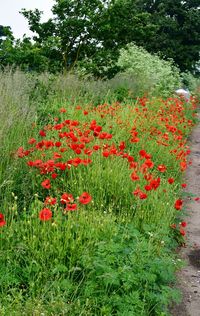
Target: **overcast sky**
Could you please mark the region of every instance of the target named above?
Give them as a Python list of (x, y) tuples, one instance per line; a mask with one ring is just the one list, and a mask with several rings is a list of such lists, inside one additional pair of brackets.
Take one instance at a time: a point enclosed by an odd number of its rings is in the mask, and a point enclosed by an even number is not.
[(7, 26), (11, 26), (12, 31), (16, 39), (17, 38), (22, 38), (24, 34), (28, 34), (26, 35), (31, 36), (34, 34), (28, 30), (28, 24), (26, 20), (19, 12), (22, 8), (30, 9), (34, 9), (37, 8), (42, 11), (44, 12), (42, 20), (43, 21), (47, 20), (52, 16), (51, 9), (54, 3), (54, 0), (0, 0), (0, 25)]

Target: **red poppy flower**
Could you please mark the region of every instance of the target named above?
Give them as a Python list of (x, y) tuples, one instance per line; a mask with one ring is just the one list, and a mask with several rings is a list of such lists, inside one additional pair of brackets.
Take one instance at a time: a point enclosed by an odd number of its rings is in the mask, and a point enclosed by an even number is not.
[(46, 189), (50, 189), (51, 187), (50, 181), (51, 180), (47, 179), (45, 180), (41, 183), (42, 187)]
[(58, 175), (59, 174), (53, 173), (51, 175), (52, 179), (56, 179)]
[(56, 143), (55, 141), (55, 146), (58, 147), (59, 147), (63, 144), (59, 141), (57, 141)]
[(43, 137), (47, 136), (46, 135), (46, 132), (42, 130), (40, 130), (39, 135)]
[(123, 151), (126, 147), (125, 142), (123, 141), (121, 141), (119, 145), (119, 149)]
[(109, 157), (110, 154), (109, 151), (105, 151), (102, 153), (103, 157), (107, 158), (108, 157)]
[(73, 202), (74, 200), (74, 198), (72, 194), (68, 193), (63, 193), (63, 195), (61, 197), (61, 203), (64, 204), (68, 204), (69, 202)]
[(99, 150), (101, 147), (98, 145), (94, 145), (93, 148), (95, 151)]
[(186, 185), (188, 184), (184, 183), (180, 185), (183, 187), (181, 188), (186, 188), (188, 186)]
[(180, 234), (183, 236), (185, 236), (186, 232), (181, 228), (180, 229)]
[(60, 111), (60, 113), (66, 113), (67, 112), (66, 109), (62, 108), (58, 111)]
[(152, 179), (149, 184), (151, 185), (154, 190), (156, 190), (159, 186), (161, 181), (160, 178), (156, 178), (158, 179)]
[(78, 147), (75, 151), (75, 153), (79, 155), (80, 153), (81, 155), (81, 149), (79, 148)]
[(173, 179), (175, 178), (169, 178), (168, 181), (169, 184), (173, 184), (175, 180)]
[(50, 209), (46, 208), (45, 208), (41, 210), (39, 214), (39, 216), (40, 220), (45, 221), (47, 221), (51, 219), (52, 217), (52, 213)]
[(166, 170), (167, 169), (165, 165), (159, 165), (157, 168), (160, 172), (164, 173)]
[(145, 187), (144, 187), (146, 191), (150, 191), (154, 188), (150, 185), (145, 185)]
[(176, 200), (176, 201), (174, 205), (175, 209), (177, 210), (181, 210), (183, 205), (183, 201), (180, 199)]
[(148, 159), (144, 162), (144, 166), (145, 165), (149, 168), (153, 168), (154, 164), (150, 159)]
[(44, 202), (44, 204), (55, 205), (56, 203), (56, 198), (54, 198), (49, 196), (47, 197), (46, 198)]
[(36, 141), (36, 139), (34, 138), (30, 138), (32, 139), (29, 139), (28, 143), (30, 144), (34, 144)]
[(65, 210), (68, 211), (73, 211), (77, 210), (77, 204), (73, 203), (75, 204), (68, 204), (70, 203), (66, 204), (66, 206)]
[(183, 221), (182, 223), (181, 221), (181, 225), (182, 227), (186, 227), (187, 226), (187, 222)]
[(140, 188), (136, 188), (136, 190), (132, 192), (133, 195), (138, 196), (139, 195), (141, 191)]
[(181, 171), (185, 171), (187, 167), (187, 163), (185, 161), (181, 161), (183, 162), (180, 162), (180, 165)]
[(147, 194), (142, 192), (142, 190), (139, 194), (139, 198), (142, 199), (146, 199), (147, 198)]
[(82, 204), (87, 204), (91, 202), (92, 198), (89, 194), (90, 193), (84, 192), (83, 192), (79, 198), (79, 202)]
[(134, 172), (133, 172), (130, 177), (131, 177), (132, 182), (133, 181), (136, 181), (140, 179), (138, 175)]
[(0, 227), (4, 226), (6, 223), (5, 219), (4, 221), (4, 216), (1, 212), (0, 214)]
[(139, 154), (142, 158), (146, 158), (147, 153), (146, 152), (145, 150), (141, 150), (140, 149)]

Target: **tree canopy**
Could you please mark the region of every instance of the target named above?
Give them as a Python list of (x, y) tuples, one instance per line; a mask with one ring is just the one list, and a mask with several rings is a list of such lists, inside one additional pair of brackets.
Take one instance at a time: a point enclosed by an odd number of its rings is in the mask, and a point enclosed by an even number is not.
[[(199, 0), (189, 0), (185, 1), (177, 0), (100, 0), (55, 0), (55, 4), (52, 8), (53, 17), (45, 22), (41, 22), (42, 12), (37, 9), (32, 11), (24, 9), (21, 12), (28, 21), (30, 30), (34, 32), (33, 42), (25, 38), (20, 42), (14, 43), (15, 48), (22, 51), (29, 50), (29, 56), (36, 54), (40, 60), (35, 68), (41, 68), (43, 61), (50, 71), (55, 71), (63, 69), (68, 70), (72, 69), (76, 64), (82, 65), (97, 76), (108, 76), (112, 77), (118, 70), (116, 63), (119, 56), (119, 50), (128, 44), (133, 43), (144, 48), (151, 53), (159, 53), (163, 58), (172, 59), (177, 64), (181, 71), (197, 71), (196, 63), (199, 61), (200, 43), (200, 19)], [(25, 57), (21, 57), (21, 61), (13, 62), (20, 64)], [(0, 44), (1, 50), (6, 48)], [(3, 31), (0, 27), (0, 37)]]

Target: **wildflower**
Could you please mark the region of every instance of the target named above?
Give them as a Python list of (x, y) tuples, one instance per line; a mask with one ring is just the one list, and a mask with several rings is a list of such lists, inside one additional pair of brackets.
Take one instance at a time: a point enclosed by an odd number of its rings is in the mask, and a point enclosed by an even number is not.
[(46, 135), (45, 131), (41, 130), (40, 129), (39, 135), (43, 137), (47, 136)]
[(79, 202), (82, 204), (86, 204), (91, 203), (89, 202), (93, 199), (92, 198), (89, 193), (85, 192), (83, 192), (79, 198)]
[(139, 194), (139, 198), (142, 199), (146, 199), (147, 198), (147, 194), (142, 192), (142, 190)]
[(173, 184), (175, 180), (173, 179), (175, 178), (169, 178), (168, 181), (169, 184)]
[(42, 187), (46, 189), (50, 189), (51, 187), (50, 181), (51, 180), (47, 179), (45, 180), (41, 183)]
[(180, 164), (181, 171), (185, 171), (187, 167), (187, 163), (185, 161), (181, 161)]
[(183, 236), (185, 236), (186, 232), (181, 228), (180, 229), (180, 234)]
[(52, 179), (56, 179), (58, 175), (59, 174), (53, 173), (51, 175)]
[(144, 187), (146, 191), (151, 191), (153, 189), (151, 185), (145, 185), (145, 187)]
[(74, 198), (72, 194), (68, 193), (63, 193), (61, 197), (61, 202), (62, 204), (66, 204), (70, 202), (72, 203), (74, 200)]
[(176, 200), (176, 201), (174, 205), (175, 209), (177, 210), (181, 210), (183, 205), (183, 201), (180, 199)]
[(68, 211), (73, 211), (77, 210), (77, 204), (73, 203), (75, 204), (71, 204), (67, 203), (66, 206), (65, 210)]
[(140, 179), (138, 175), (134, 172), (133, 172), (130, 177), (131, 177), (132, 182), (133, 181), (136, 181)]
[(62, 155), (56, 152), (53, 153), (53, 157), (54, 159), (58, 159), (62, 158)]
[(63, 144), (59, 141), (57, 141), (56, 143), (55, 141), (55, 146), (58, 147), (59, 147)]
[(188, 186), (186, 185), (188, 184), (184, 183), (180, 185), (183, 187), (181, 188), (186, 188)]
[(56, 198), (55, 198), (48, 196), (47, 196), (44, 202), (44, 204), (55, 205), (56, 203)]
[(159, 171), (163, 173), (165, 172), (167, 168), (166, 167), (165, 165), (160, 165), (157, 167), (158, 171)]
[(93, 148), (95, 151), (99, 150), (101, 147), (98, 145), (94, 145)]
[(0, 227), (4, 226), (6, 223), (5, 219), (4, 221), (4, 216), (1, 212), (0, 214)]
[(119, 145), (119, 149), (123, 151), (126, 147), (125, 142), (123, 141), (121, 141)]
[(32, 139), (29, 139), (28, 143), (30, 144), (34, 144), (36, 141), (36, 139), (34, 138), (30, 138)]
[(184, 220), (182, 223), (181, 221), (181, 226), (184, 227), (188, 226), (187, 225), (187, 224)]
[(50, 209), (46, 208), (45, 208), (41, 210), (39, 214), (39, 219), (43, 221), (47, 221), (51, 219), (52, 217), (52, 213)]
[(103, 157), (107, 158), (108, 157), (109, 157), (110, 154), (109, 151), (105, 151), (102, 153)]
[(150, 159), (146, 159), (146, 162), (145, 160), (144, 165), (148, 167), (149, 168), (153, 168), (154, 164)]
[(150, 184), (155, 191), (159, 186), (161, 181), (161, 180), (162, 179), (158, 178), (156, 179), (152, 179), (150, 182)]
[(146, 158), (147, 153), (146, 152), (145, 150), (141, 150), (140, 149), (139, 154), (141, 157), (142, 158)]
[(62, 108), (58, 111), (61, 113), (66, 113), (67, 112), (65, 108)]

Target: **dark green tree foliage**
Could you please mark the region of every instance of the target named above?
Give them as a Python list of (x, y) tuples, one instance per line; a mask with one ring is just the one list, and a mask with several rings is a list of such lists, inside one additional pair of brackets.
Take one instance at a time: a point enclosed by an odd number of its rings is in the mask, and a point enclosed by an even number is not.
[(43, 48), (48, 47), (47, 55), (51, 59), (53, 55), (54, 60), (62, 61), (64, 69), (68, 70), (74, 67), (77, 61), (85, 60), (85, 57), (91, 61), (88, 64), (84, 61), (84, 65), (96, 75), (104, 75), (112, 77), (119, 69), (113, 64), (118, 60), (119, 49), (128, 43), (135, 41), (142, 45), (149, 37), (154, 35), (156, 27), (150, 22), (151, 15), (145, 12), (138, 12), (137, 3), (132, 1), (112, 0), (97, 0), (93, 1), (89, 0), (82, 1), (68, 0), (56, 0), (56, 4), (51, 8), (55, 18), (49, 20), (45, 23), (40, 23), (41, 13), (39, 10), (32, 11), (22, 10), (22, 14), (28, 19), (29, 25), (31, 30), (38, 34), (33, 39)]
[[(200, 19), (199, 0), (189, 0), (185, 1), (177, 0), (92, 0), (56, 0), (52, 9), (53, 17), (46, 22), (42, 23), (41, 18), (42, 12), (37, 9), (33, 11), (22, 9), (22, 14), (28, 21), (30, 30), (34, 32), (34, 43), (25, 38), (20, 42), (15, 42), (10, 37), (7, 43), (4, 39), (1, 44), (0, 56), (5, 55), (6, 50), (8, 58), (4, 58), (4, 64), (9, 63), (20, 64), (31, 69), (42, 71), (47, 69), (53, 72), (63, 69), (67, 71), (73, 69), (77, 62), (96, 76), (104, 76), (111, 77), (115, 75), (120, 69), (115, 65), (119, 55), (119, 50), (127, 44), (132, 42), (147, 49), (150, 53), (159, 52), (163, 58), (172, 58), (182, 71), (188, 70), (195, 72), (196, 68), (196, 64), (199, 60), (200, 44)], [(2, 36), (3, 29), (1, 26), (0, 31), (0, 36)]]
[(189, 0), (185, 1), (177, 0), (167, 0), (163, 1), (159, 0), (151, 0), (147, 1), (140, 1), (140, 10), (145, 11), (151, 14), (152, 20), (151, 18), (152, 23), (157, 25), (156, 37), (144, 43), (144, 47), (151, 52), (160, 52), (163, 57), (172, 58), (182, 71), (195, 71), (195, 65), (198, 61), (200, 57), (200, 0)]
[(8, 37), (14, 39), (13, 34), (12, 36), (11, 28), (8, 26), (6, 26), (0, 25), (0, 39), (2, 42), (2, 37)]
[(70, 69), (75, 65), (76, 61), (85, 57), (93, 55), (97, 49), (99, 42), (97, 34), (97, 24), (106, 8), (108, 1), (96, 0), (74, 1), (76, 0), (56, 0), (56, 4), (53, 6), (52, 11), (54, 15), (54, 19), (50, 19), (45, 23), (40, 23), (41, 13), (39, 10), (32, 11), (22, 10), (22, 14), (28, 19), (30, 28), (32, 31), (38, 33), (33, 39), (43, 47), (47, 47), (49, 45), (50, 50), (49, 50), (51, 56), (52, 50), (55, 59), (62, 60), (65, 69)]
[(6, 26), (0, 25), (0, 65), (1, 67), (4, 63), (7, 64), (8, 52), (12, 47), (13, 45), (14, 38), (10, 27), (8, 26)]

